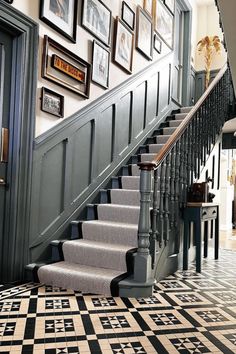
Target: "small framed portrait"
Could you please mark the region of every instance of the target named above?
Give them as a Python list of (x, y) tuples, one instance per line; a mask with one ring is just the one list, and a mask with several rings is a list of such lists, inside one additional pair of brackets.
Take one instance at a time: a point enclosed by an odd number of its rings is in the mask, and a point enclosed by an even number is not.
[(76, 41), (77, 12), (77, 8), (78, 0), (41, 0), (40, 5), (40, 19), (46, 23), (51, 27), (63, 35), (70, 40), (75, 43)]
[(162, 42), (161, 40), (155, 32), (154, 37), (154, 48), (160, 55), (161, 53), (162, 46)]
[(156, 0), (155, 13), (155, 29), (161, 38), (167, 45), (171, 49), (173, 49), (173, 38), (174, 22), (174, 18), (162, 1), (158, 0)]
[(100, 0), (83, 0), (82, 21), (82, 26), (89, 31), (92, 35), (96, 37), (106, 45), (110, 46), (111, 21), (112, 17), (110, 9)]
[(152, 60), (153, 50), (153, 25), (151, 17), (139, 6), (137, 8), (137, 20), (136, 41), (136, 47), (147, 59)]
[(100, 43), (95, 40), (93, 42), (93, 49), (92, 70), (92, 81), (96, 83), (104, 88), (108, 88), (109, 86), (109, 71), (110, 55), (110, 51), (106, 48)]
[(123, 23), (121, 19), (117, 17), (116, 20), (115, 42), (114, 55), (114, 62), (115, 62), (125, 70), (129, 73), (132, 73), (133, 56), (134, 42), (134, 35), (132, 31)]
[(175, 0), (164, 0), (164, 2), (167, 7), (171, 12), (173, 15), (175, 11)]
[(64, 96), (61, 95), (45, 87), (42, 87), (41, 100), (41, 110), (48, 113), (63, 119), (64, 115)]
[(143, 6), (145, 11), (152, 17), (153, 15), (153, 0), (144, 0), (144, 4)]
[(135, 14), (133, 10), (129, 7), (125, 1), (123, 1), (122, 4), (122, 15), (121, 17), (122, 19), (128, 27), (132, 30), (134, 30), (135, 24)]

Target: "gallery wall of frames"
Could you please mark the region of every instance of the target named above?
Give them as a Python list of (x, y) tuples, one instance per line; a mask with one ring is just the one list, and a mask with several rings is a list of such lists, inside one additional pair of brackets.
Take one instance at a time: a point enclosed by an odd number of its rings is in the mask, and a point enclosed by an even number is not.
[[(91, 50), (91, 62), (86, 61), (69, 49), (45, 33), (41, 50), (42, 54), (41, 62), (41, 77), (51, 82), (55, 86), (41, 87), (40, 102), (41, 111), (58, 118), (64, 118), (64, 108), (66, 97), (56, 91), (58, 85), (70, 91), (85, 99), (90, 98), (90, 86), (91, 82), (105, 90), (109, 88), (109, 75), (111, 62), (116, 65), (127, 74), (132, 74), (134, 57), (138, 51), (148, 63), (154, 59), (154, 52), (161, 54), (164, 46), (171, 50), (173, 50), (175, 0), (143, 0), (142, 6), (138, 5), (131, 7), (128, 1), (120, 1), (120, 12), (119, 16), (114, 17), (111, 9), (101, 0), (40, 0), (39, 19), (48, 26), (62, 35), (68, 42), (75, 45), (79, 43), (76, 33), (78, 24), (94, 38), (91, 45), (88, 40), (88, 50)], [(11, 4), (14, 0), (4, 0)], [(82, 8), (79, 12), (78, 7), (82, 4)], [(78, 20), (78, 13), (82, 15)]]

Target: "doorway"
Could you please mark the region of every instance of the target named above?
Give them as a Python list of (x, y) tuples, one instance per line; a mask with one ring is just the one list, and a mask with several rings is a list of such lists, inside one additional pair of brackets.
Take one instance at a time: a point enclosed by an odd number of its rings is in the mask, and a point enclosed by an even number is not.
[(192, 17), (191, 6), (187, 0), (177, 0), (175, 10), (174, 47), (173, 70), (173, 74), (172, 99), (180, 106), (187, 106), (191, 103), (190, 96), (190, 87), (191, 65), (191, 27)]
[(36, 23), (6, 3), (0, 2), (0, 105), (0, 133), (1, 137), (0, 142), (0, 282), (10, 282), (23, 279), (24, 266), (27, 262), (28, 252), (28, 220), (30, 201), (31, 172), (35, 114), (35, 102), (37, 67), (38, 27)]

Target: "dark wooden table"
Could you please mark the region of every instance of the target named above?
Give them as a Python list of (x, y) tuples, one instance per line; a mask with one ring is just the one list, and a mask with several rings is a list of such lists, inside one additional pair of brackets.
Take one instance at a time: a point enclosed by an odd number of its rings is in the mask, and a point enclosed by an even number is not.
[(215, 203), (188, 203), (184, 211), (184, 234), (183, 257), (183, 270), (188, 270), (188, 252), (190, 245), (190, 223), (193, 222), (194, 224), (194, 231), (196, 243), (196, 271), (201, 272), (202, 245), (202, 222), (204, 222), (204, 257), (207, 257), (208, 251), (208, 222), (211, 221), (212, 225), (215, 220), (215, 226), (214, 245), (214, 249), (215, 259), (218, 259), (219, 251), (219, 205)]

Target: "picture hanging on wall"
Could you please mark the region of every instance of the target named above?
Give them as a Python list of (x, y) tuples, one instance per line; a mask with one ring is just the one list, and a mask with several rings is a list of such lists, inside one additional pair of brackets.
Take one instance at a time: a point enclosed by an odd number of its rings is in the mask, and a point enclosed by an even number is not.
[(136, 47), (147, 59), (152, 60), (153, 50), (153, 26), (151, 17), (139, 6), (137, 8), (137, 20), (136, 41)]
[(93, 54), (92, 75), (92, 81), (96, 83), (105, 88), (109, 88), (109, 71), (110, 55), (110, 51), (106, 48), (100, 43), (94, 39), (93, 44)]
[(129, 73), (132, 73), (133, 56), (134, 42), (134, 35), (132, 31), (123, 23), (121, 19), (117, 17), (116, 20), (115, 42), (114, 55), (114, 61), (118, 64)]
[(107, 6), (100, 0), (83, 0), (82, 21), (82, 26), (88, 30), (92, 35), (96, 37), (106, 45), (110, 46), (111, 19), (112, 17), (111, 12)]
[(161, 40), (155, 32), (154, 37), (154, 48), (160, 55), (161, 53), (162, 46), (162, 42)]
[(45, 87), (42, 87), (41, 104), (41, 110), (48, 113), (61, 118), (64, 116), (64, 96), (61, 95)]
[(144, 0), (144, 9), (152, 18), (153, 12), (153, 0)]
[(164, 0), (165, 4), (171, 12), (173, 15), (175, 11), (175, 0), (165, 0), (165, 2)]
[(44, 43), (42, 65), (42, 77), (55, 83), (77, 94), (86, 98), (90, 97), (89, 96), (90, 84), (90, 74), (91, 68), (90, 64), (85, 61), (76, 55), (47, 36), (45, 34), (44, 39)]
[(122, 19), (128, 26), (131, 30), (134, 30), (135, 22), (135, 14), (133, 10), (129, 7), (125, 1), (123, 1), (122, 4), (122, 13), (121, 17)]
[(77, 12), (78, 0), (41, 0), (40, 5), (40, 19), (46, 23), (51, 27), (75, 43), (76, 41)]
[(160, 36), (163, 41), (168, 45), (170, 49), (173, 49), (173, 38), (174, 22), (174, 18), (167, 8), (163, 3), (161, 0), (156, 0), (155, 9), (155, 29)]

